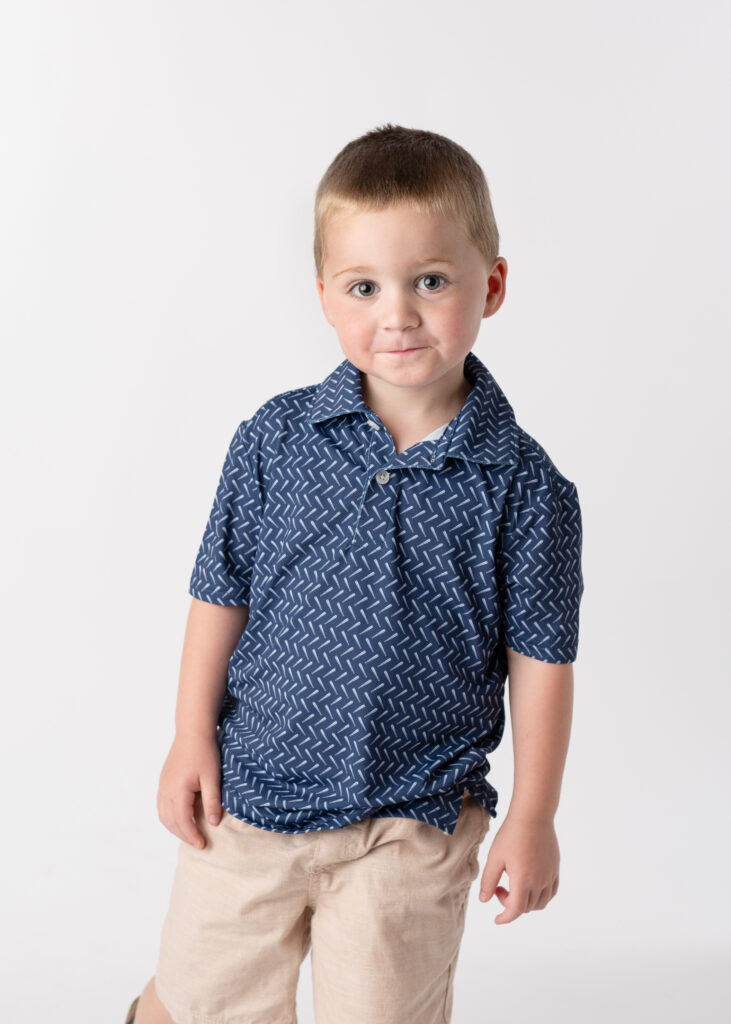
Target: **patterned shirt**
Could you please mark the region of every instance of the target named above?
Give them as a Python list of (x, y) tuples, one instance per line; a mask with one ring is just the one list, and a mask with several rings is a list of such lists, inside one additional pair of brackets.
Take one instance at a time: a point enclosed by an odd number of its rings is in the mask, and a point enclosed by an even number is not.
[(470, 351), (462, 369), (473, 388), (451, 422), (398, 454), (389, 430), (362, 398), (360, 370), (345, 358), (322, 382), (277, 394), (239, 425), (230, 444), (190, 581), (189, 594), (208, 603), (249, 607), (249, 620), (228, 665), (227, 688), (218, 720), (222, 804), (229, 813), (257, 827), (284, 834), (332, 829), (370, 817), (413, 817), (453, 834), (465, 789), (496, 818), (497, 791), (487, 780), (488, 754), (500, 744), (505, 722), (506, 647), (545, 662), (566, 663), (576, 660), (582, 580), (582, 524), (576, 486), (559, 472), (544, 449), (516, 423), (512, 408), (487, 367)]

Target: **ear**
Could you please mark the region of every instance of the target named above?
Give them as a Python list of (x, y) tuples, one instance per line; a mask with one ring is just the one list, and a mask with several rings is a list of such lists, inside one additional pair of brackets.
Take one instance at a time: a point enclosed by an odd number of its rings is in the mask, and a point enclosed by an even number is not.
[(331, 326), (335, 326), (328, 310), (324, 292), (324, 284), (322, 280), (319, 276), (316, 276), (316, 285), (322, 309), (325, 316)]
[(499, 309), (505, 299), (505, 285), (508, 267), (507, 262), (503, 257), (497, 257), (488, 275), (486, 300), (482, 316), (484, 318), (491, 316)]

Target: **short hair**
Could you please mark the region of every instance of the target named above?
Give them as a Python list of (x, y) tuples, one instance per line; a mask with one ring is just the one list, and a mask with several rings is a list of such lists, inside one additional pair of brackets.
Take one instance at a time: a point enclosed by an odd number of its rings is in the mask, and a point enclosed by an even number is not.
[(397, 203), (406, 203), (419, 210), (449, 215), (458, 220), (470, 239), (480, 251), (490, 270), (499, 253), (499, 235), (492, 207), (488, 185), (481, 167), (463, 147), (442, 135), (433, 132), (386, 123), (349, 142), (334, 158), (322, 178), (316, 191), (314, 217), (314, 258), (316, 274), (321, 277), (326, 256), (325, 231), (330, 218), (337, 212), (376, 211)]

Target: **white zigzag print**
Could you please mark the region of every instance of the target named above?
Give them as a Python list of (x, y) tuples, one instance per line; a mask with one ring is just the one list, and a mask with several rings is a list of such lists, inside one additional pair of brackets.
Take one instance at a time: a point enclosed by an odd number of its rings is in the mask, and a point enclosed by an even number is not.
[(275, 395), (239, 426), (231, 442), (190, 581), (191, 596), (222, 605), (249, 605), (249, 622), (229, 663), (228, 688), (219, 719), (223, 805), (231, 814), (257, 827), (284, 833), (331, 829), (368, 817), (413, 817), (453, 834), (465, 788), (495, 817), (498, 792), (487, 782), (488, 754), (501, 742), (504, 725), (505, 646), (547, 662), (570, 662), (576, 659), (583, 580), (581, 566), (582, 524), (576, 486), (559, 472), (542, 447), (516, 424), (512, 408), (486, 366), (470, 351), (463, 370), (473, 387), (457, 417), (398, 455), (388, 430), (362, 399), (359, 370), (346, 359), (322, 382)]

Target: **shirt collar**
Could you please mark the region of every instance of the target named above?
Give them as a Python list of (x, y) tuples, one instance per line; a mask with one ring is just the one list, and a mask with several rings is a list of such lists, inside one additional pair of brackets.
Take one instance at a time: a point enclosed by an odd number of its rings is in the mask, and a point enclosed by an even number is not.
[[(473, 386), (457, 416), (440, 440), (444, 442), (440, 464), (447, 456), (487, 464), (516, 465), (519, 460), (518, 432), (512, 407), (487, 367), (471, 350), (464, 360), (464, 374)], [(346, 358), (315, 389), (309, 420), (313, 423), (352, 413), (361, 413), (372, 417), (373, 412), (363, 399), (359, 369)]]

